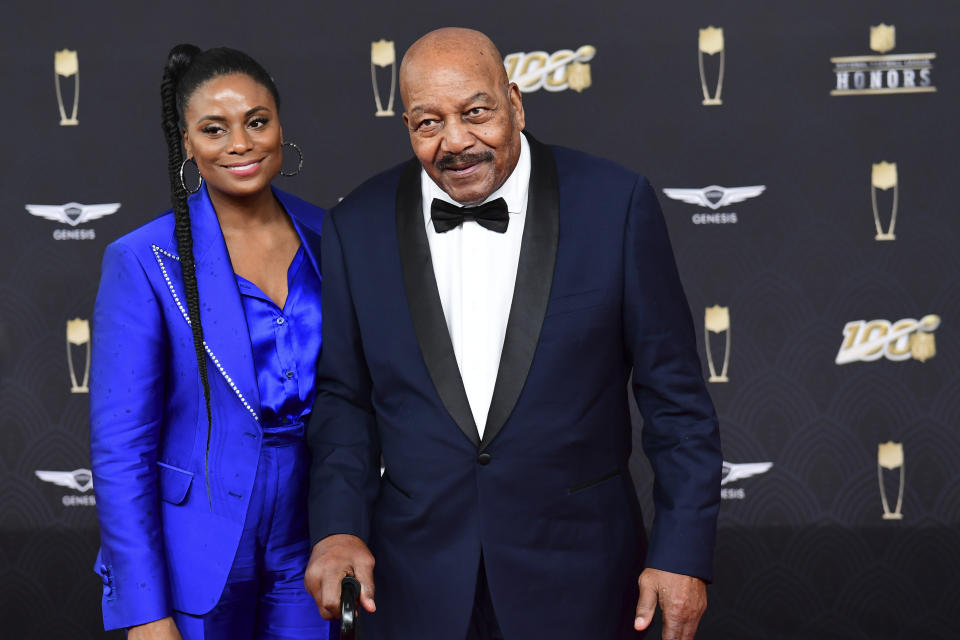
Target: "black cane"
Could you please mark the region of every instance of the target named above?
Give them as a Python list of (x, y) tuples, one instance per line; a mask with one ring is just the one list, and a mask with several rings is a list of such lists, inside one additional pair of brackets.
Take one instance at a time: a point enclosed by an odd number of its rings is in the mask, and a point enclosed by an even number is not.
[(341, 583), (341, 640), (360, 640), (359, 621), (359, 602), (361, 586), (358, 580), (352, 576), (346, 576)]

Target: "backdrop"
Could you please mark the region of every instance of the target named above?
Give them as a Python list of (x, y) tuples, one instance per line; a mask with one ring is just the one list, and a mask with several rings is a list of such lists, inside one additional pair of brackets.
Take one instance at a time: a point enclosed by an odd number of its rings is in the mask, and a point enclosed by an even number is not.
[[(410, 156), (398, 92), (392, 88), (400, 55), (421, 33), (438, 26), (459, 25), (483, 29), (500, 46), (512, 78), (522, 85), (529, 129), (540, 139), (608, 157), (650, 177), (660, 196), (699, 336), (704, 372), (719, 412), (726, 460), (716, 574), (700, 638), (957, 638), (960, 561), (960, 354), (960, 251), (956, 205), (959, 5), (941, 0), (808, 1), (564, 2), (548, 0), (472, 5), (439, 2), (270, 3), (238, 0), (231, 2), (6, 2), (0, 32), (4, 87), (0, 255), (0, 601), (4, 638), (103, 638), (93, 563), (99, 536), (89, 475), (87, 370), (89, 325), (104, 246), (168, 208), (165, 149), (160, 130), (159, 80), (166, 53), (177, 42), (240, 47), (264, 63), (281, 87), (284, 134), (305, 151), (304, 173), (277, 184), (327, 208), (369, 176)], [(650, 475), (643, 456), (635, 456), (634, 477), (650, 517)]]

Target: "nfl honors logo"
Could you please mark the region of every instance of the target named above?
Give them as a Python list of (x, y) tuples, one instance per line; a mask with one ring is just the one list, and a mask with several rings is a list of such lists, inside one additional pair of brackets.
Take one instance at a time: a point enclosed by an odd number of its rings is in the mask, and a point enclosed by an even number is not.
[(933, 61), (936, 57), (936, 53), (896, 54), (887, 54), (895, 48), (896, 38), (895, 26), (882, 24), (870, 27), (870, 49), (882, 55), (831, 57), (835, 79), (835, 88), (829, 93), (833, 96), (868, 95), (915, 93), (931, 93), (936, 91), (932, 77)]

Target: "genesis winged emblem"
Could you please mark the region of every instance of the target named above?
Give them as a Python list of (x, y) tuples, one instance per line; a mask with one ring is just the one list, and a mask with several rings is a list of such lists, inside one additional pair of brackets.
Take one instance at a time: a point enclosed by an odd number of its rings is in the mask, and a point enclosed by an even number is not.
[(71, 202), (63, 205), (45, 205), (29, 204), (25, 205), (27, 211), (36, 216), (69, 225), (73, 227), (114, 213), (121, 207), (120, 203), (86, 205), (75, 202)]
[(81, 492), (87, 492), (92, 488), (93, 484), (92, 474), (90, 470), (81, 468), (70, 472), (37, 470), (35, 473), (38, 478), (42, 480), (56, 485), (66, 487)]
[(767, 472), (773, 466), (772, 462), (749, 463), (735, 464), (724, 461), (722, 465), (722, 476), (721, 485), (725, 485), (733, 482)]
[(765, 185), (759, 185), (729, 188), (716, 185), (712, 185), (699, 189), (677, 188), (666, 188), (662, 190), (670, 198), (691, 204), (705, 207), (715, 210), (727, 205), (741, 202), (760, 195), (765, 191)]

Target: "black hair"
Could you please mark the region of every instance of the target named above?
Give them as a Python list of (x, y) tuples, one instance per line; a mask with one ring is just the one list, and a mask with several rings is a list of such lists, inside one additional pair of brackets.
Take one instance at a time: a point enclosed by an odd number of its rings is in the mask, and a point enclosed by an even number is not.
[(212, 425), (210, 390), (193, 250), (193, 243), (186, 189), (180, 179), (180, 169), (185, 159), (181, 144), (185, 125), (184, 112), (191, 96), (202, 83), (219, 76), (236, 73), (246, 74), (271, 92), (279, 111), (280, 98), (273, 79), (261, 65), (248, 55), (240, 51), (227, 48), (216, 48), (203, 51), (194, 45), (182, 44), (173, 47), (168, 55), (161, 84), (162, 126), (167, 146), (171, 201), (175, 218), (175, 233), (184, 285), (184, 294), (204, 395), (207, 418), (207, 431), (205, 455), (205, 473), (207, 494), (212, 506), (209, 475), (209, 454)]

